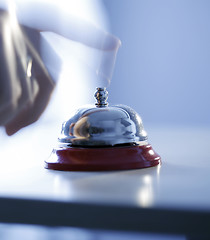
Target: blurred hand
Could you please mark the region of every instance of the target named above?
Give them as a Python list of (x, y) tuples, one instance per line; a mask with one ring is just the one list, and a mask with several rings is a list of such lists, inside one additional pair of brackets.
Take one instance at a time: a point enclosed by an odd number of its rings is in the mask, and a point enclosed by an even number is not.
[[(45, 55), (49, 61), (51, 66), (46, 66), (41, 58), (42, 54), (40, 42), (44, 40), (40, 32), (53, 32), (73, 41), (75, 41), (95, 49), (99, 50), (99, 58), (96, 62), (96, 67), (95, 71), (98, 76), (107, 79), (111, 78), (113, 68), (117, 51), (120, 45), (120, 40), (114, 36), (104, 31), (93, 24), (84, 20), (72, 16), (66, 11), (66, 7), (59, 8), (59, 2), (57, 5), (43, 0), (32, 0), (30, 1), (16, 1), (16, 9), (11, 6), (9, 15), (6, 11), (0, 11), (0, 92), (0, 125), (5, 127), (8, 135), (12, 135), (20, 129), (36, 121), (47, 106), (49, 100), (52, 92), (55, 86), (54, 80), (48, 71), (53, 72), (54, 68), (59, 68), (60, 62), (57, 55), (46, 41), (44, 48)], [(56, 74), (53, 74), (56, 79)]]
[[(5, 11), (0, 10), (0, 125), (5, 127), (8, 135), (12, 135), (20, 129), (36, 121), (40, 116), (48, 104), (51, 94), (55, 86), (55, 84), (45, 67), (40, 57), (40, 40), (41, 36), (39, 31), (31, 28), (22, 26)], [(53, 50), (48, 45), (49, 51), (53, 51)]]

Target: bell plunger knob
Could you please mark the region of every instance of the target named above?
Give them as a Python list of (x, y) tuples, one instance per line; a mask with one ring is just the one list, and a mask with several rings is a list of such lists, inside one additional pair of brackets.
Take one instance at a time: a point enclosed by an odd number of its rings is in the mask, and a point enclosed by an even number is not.
[(94, 96), (95, 96), (95, 97), (97, 101), (96, 104), (95, 102), (96, 107), (104, 107), (108, 106), (108, 101), (107, 103), (108, 95), (108, 90), (107, 92), (106, 88), (97, 88), (97, 89)]

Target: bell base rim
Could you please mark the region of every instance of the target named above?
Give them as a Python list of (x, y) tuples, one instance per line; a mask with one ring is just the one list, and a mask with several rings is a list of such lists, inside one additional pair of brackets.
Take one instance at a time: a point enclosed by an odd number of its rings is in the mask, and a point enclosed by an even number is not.
[(60, 147), (54, 148), (49, 158), (45, 162), (45, 168), (47, 169), (63, 171), (109, 171), (124, 170), (139, 169), (157, 166), (157, 165), (161, 164), (161, 157), (155, 152), (150, 144), (145, 145), (129, 146), (118, 147), (98, 148), (67, 147)]

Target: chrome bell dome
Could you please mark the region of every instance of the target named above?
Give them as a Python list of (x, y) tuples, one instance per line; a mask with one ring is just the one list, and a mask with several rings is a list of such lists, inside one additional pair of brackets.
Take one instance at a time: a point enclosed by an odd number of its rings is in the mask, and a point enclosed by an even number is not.
[(70, 119), (63, 123), (60, 137), (59, 138), (59, 142), (72, 146), (88, 147), (101, 146), (112, 146), (124, 144), (139, 144), (143, 145), (147, 144), (147, 134), (144, 129), (142, 121), (139, 115), (131, 108), (127, 106), (123, 105), (117, 105), (109, 107), (107, 102), (108, 94), (106, 88), (97, 88), (95, 95), (96, 100), (97, 98), (96, 106), (88, 108), (82, 108), (77, 111)]

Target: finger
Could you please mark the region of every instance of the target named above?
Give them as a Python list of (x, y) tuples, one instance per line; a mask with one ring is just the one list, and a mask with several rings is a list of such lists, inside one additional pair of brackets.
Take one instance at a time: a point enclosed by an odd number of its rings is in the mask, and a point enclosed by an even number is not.
[(30, 55), (31, 53), (32, 58), (36, 58), (36, 61), (40, 63), (40, 66), (41, 64), (44, 72), (45, 70), (44, 71), (45, 68), (54, 82), (57, 82), (59, 75), (61, 71), (62, 62), (61, 59), (55, 51), (55, 50), (45, 38), (40, 32), (31, 28), (24, 26), (25, 27), (22, 26), (25, 36), (25, 40), (27, 45), (30, 50)]
[(0, 62), (1, 66), (0, 77), (0, 125), (3, 125), (8, 122), (12, 118), (16, 111), (18, 107), (18, 100), (21, 95), (21, 88), (20, 83), (17, 79), (16, 68), (16, 58), (15, 51), (13, 43), (11, 30), (8, 25), (8, 14), (1, 12), (0, 19)]
[[(9, 24), (8, 23), (2, 26), (4, 26), (2, 33), (4, 33), (6, 28), (10, 30), (9, 41), (8, 40), (8, 36), (4, 34), (1, 35), (2, 44), (3, 48), (0, 48), (4, 52), (0, 54), (0, 60), (6, 65), (3, 72), (1, 71), (2, 86), (5, 94), (0, 97), (1, 102), (0, 123), (2, 119), (2, 125), (6, 125), (7, 131), (10, 136), (21, 128), (30, 124), (36, 121), (44, 110), (48, 102), (55, 84), (50, 77), (39, 55), (34, 46), (36, 45), (37, 49), (39, 49), (40, 32), (32, 30), (30, 36), (33, 40), (35, 36), (36, 41), (32, 44), (28, 38), (22, 33), (22, 29), (17, 25), (12, 29), (8, 28)], [(34, 75), (36, 78), (30, 78), (30, 69), (28, 69), (32, 62), (31, 59), (27, 59), (28, 54), (26, 48), (28, 48), (28, 52), (34, 59)], [(50, 52), (51, 48), (47, 47), (46, 48)], [(5, 38), (2, 41), (2, 36)]]
[(36, 77), (39, 79), (39, 91), (35, 99), (34, 103), (27, 106), (19, 113), (18, 113), (16, 117), (6, 125), (6, 131), (8, 135), (12, 135), (22, 128), (31, 124), (38, 120), (41, 114), (42, 114), (46, 107), (50, 99), (53, 90), (55, 85), (52, 82), (48, 74), (45, 74), (42, 70), (39, 65), (36, 64), (34, 67), (36, 68), (35, 71), (40, 73), (40, 75)]
[(27, 104), (32, 104), (35, 96), (37, 92), (37, 85), (30, 80), (30, 68), (32, 64), (32, 60), (27, 58), (27, 50), (24, 35), (21, 28), (17, 25), (13, 26), (10, 21), (9, 15), (5, 13), (2, 17), (1, 26), (2, 27), (0, 32), (1, 36), (0, 41), (0, 59), (2, 63), (3, 67), (1, 74), (1, 79), (0, 83), (3, 94), (1, 94), (0, 111), (0, 124), (4, 125), (8, 122)]
[[(25, 37), (26, 46), (27, 46), (29, 55), (32, 56), (33, 61), (32, 62), (31, 81), (32, 91), (35, 97), (34, 101), (31, 101), (31, 104), (27, 103), (25, 107), (6, 125), (6, 131), (9, 136), (13, 134), (22, 128), (31, 124), (38, 120), (41, 115), (45, 109), (50, 99), (53, 90), (55, 86), (55, 84), (45, 67), (41, 58), (35, 47), (38, 49), (40, 40), (40, 33), (36, 31), (31, 29), (27, 29), (27, 34), (30, 38)], [(45, 41), (45, 53), (49, 56), (51, 56), (51, 67), (56, 64), (60, 67), (60, 60), (51, 47)], [(30, 39), (34, 39), (35, 41), (31, 43)]]
[(114, 50), (118, 48), (120, 44), (120, 40), (114, 36), (108, 33), (101, 29), (97, 26), (90, 22), (83, 20), (82, 19), (69, 14), (69, 12), (55, 4), (43, 1), (25, 1), (27, 2), (17, 4), (16, 8), (17, 10), (16, 12), (18, 20), (21, 24), (37, 29), (40, 31), (50, 31), (56, 33), (69, 39), (75, 41), (80, 42), (91, 47), (104, 50)]

